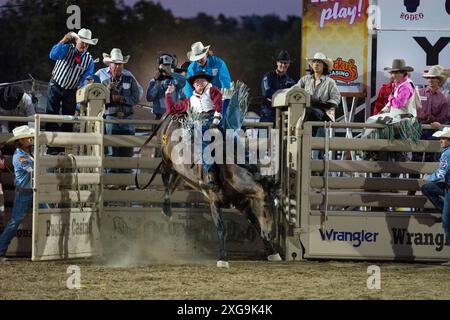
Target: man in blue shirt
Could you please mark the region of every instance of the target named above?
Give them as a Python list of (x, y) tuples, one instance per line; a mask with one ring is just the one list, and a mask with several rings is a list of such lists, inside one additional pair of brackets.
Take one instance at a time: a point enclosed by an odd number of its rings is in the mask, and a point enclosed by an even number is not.
[[(92, 32), (88, 29), (82, 28), (77, 34), (70, 32), (65, 35), (60, 42), (53, 46), (49, 55), (50, 59), (56, 61), (55, 65), (53, 69), (48, 91), (47, 114), (59, 114), (61, 110), (63, 115), (74, 115), (76, 108), (76, 91), (80, 85), (84, 84), (87, 77), (94, 74), (94, 60), (91, 55), (87, 52), (89, 45), (96, 45), (99, 39), (92, 39)], [(55, 123), (46, 123), (46, 131), (58, 131), (59, 124)], [(61, 131), (66, 132), (70, 132), (74, 129), (72, 124), (61, 124)]]
[(146, 97), (148, 101), (153, 103), (153, 112), (155, 115), (156, 120), (160, 120), (166, 111), (165, 100), (165, 93), (169, 85), (175, 85), (175, 90), (172, 94), (172, 101), (176, 102), (185, 99), (183, 89), (186, 83), (186, 79), (180, 74), (173, 71), (176, 67), (176, 59), (171, 55), (163, 52), (158, 59), (158, 70), (153, 79), (151, 79), (148, 88)]
[[(439, 167), (434, 173), (425, 177), (428, 182), (421, 187), (422, 192), (442, 214), (442, 220), (443, 228), (448, 242), (450, 245), (450, 165), (450, 128), (446, 127), (444, 129), (433, 134), (433, 136), (439, 138), (442, 150)], [(450, 266), (450, 262), (443, 264), (449, 266)]]
[[(211, 83), (215, 87), (222, 89), (222, 88), (229, 89), (231, 85), (231, 77), (225, 62), (221, 58), (209, 54), (209, 45), (205, 47), (201, 42), (197, 42), (191, 45), (191, 51), (187, 53), (188, 58), (192, 62), (188, 68), (186, 78), (189, 78), (201, 71), (209, 75), (214, 77)], [(185, 92), (186, 98), (190, 98), (193, 94), (193, 90), (191, 86), (185, 86)]]
[[(124, 69), (124, 65), (128, 62), (130, 56), (124, 56), (119, 48), (113, 48), (110, 54), (103, 53), (103, 62), (109, 67), (98, 70), (95, 75), (99, 77), (102, 84), (108, 87), (111, 95), (110, 102), (106, 107), (105, 115), (106, 119), (117, 120), (131, 120), (133, 117), (133, 108), (139, 101), (143, 93), (143, 89), (130, 71)], [(106, 130), (106, 134), (127, 135), (135, 135), (135, 127), (131, 124), (113, 124), (109, 123), (105, 125)], [(108, 149), (108, 154), (117, 157), (133, 157), (133, 148), (123, 147), (113, 147)], [(121, 169), (117, 170), (113, 170), (110, 172), (123, 173), (131, 173), (131, 169)]]
[(264, 99), (261, 107), (260, 116), (261, 116), (260, 121), (263, 122), (271, 122), (275, 123), (275, 111), (272, 107), (272, 97), (275, 92), (282, 89), (286, 89), (291, 87), (297, 83), (286, 73), (290, 65), (291, 61), (290, 57), (287, 51), (281, 51), (278, 55), (276, 62), (276, 69), (269, 72), (264, 75), (262, 81), (262, 92)]
[(16, 143), (16, 149), (13, 158), (13, 163), (15, 175), (15, 194), (11, 218), (0, 236), (0, 261), (6, 261), (5, 255), (8, 247), (12, 239), (15, 235), (20, 225), (31, 208), (33, 203), (32, 177), (34, 162), (31, 153), (31, 148), (33, 145), (34, 130), (30, 128), (26, 125), (15, 128), (13, 131), (13, 137), (7, 141)]

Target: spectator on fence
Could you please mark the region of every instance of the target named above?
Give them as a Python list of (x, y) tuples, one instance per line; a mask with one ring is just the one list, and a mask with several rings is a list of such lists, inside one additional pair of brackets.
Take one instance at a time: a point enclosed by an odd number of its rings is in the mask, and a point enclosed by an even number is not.
[[(450, 128), (446, 127), (441, 131), (436, 132), (432, 135), (439, 138), (442, 150), (439, 167), (433, 174), (425, 176), (424, 179), (428, 182), (421, 187), (422, 192), (442, 214), (441, 219), (448, 244), (450, 244), (450, 191), (449, 187), (450, 183)], [(448, 262), (443, 265), (450, 266), (450, 262)]]
[[(110, 54), (103, 53), (103, 62), (109, 67), (98, 70), (95, 75), (99, 77), (102, 84), (108, 87), (110, 91), (110, 103), (106, 105), (105, 118), (111, 120), (131, 120), (133, 116), (133, 108), (139, 101), (143, 93), (143, 89), (133, 75), (129, 70), (124, 69), (124, 64), (128, 63), (130, 56), (123, 56), (122, 51), (117, 48), (113, 48)], [(108, 123), (106, 126), (106, 134), (127, 135), (135, 135), (135, 130), (134, 125), (130, 124), (114, 124)], [(118, 157), (133, 157), (133, 148), (127, 147), (113, 147), (108, 149), (107, 155)], [(131, 173), (131, 169), (121, 169), (119, 170), (112, 170), (111, 172)]]
[(172, 100), (175, 102), (185, 99), (183, 88), (185, 87), (186, 81), (185, 77), (179, 73), (173, 71), (175, 70), (177, 64), (174, 56), (166, 53), (161, 53), (158, 59), (158, 70), (155, 75), (150, 81), (146, 97), (148, 101), (153, 103), (153, 112), (155, 115), (155, 119), (159, 121), (166, 111), (165, 100), (165, 93), (169, 85), (175, 85), (175, 90), (172, 94)]
[(31, 154), (31, 150), (33, 143), (34, 129), (30, 128), (26, 125), (17, 127), (13, 131), (13, 137), (7, 141), (9, 142), (15, 142), (16, 148), (13, 157), (13, 162), (15, 177), (15, 195), (13, 205), (11, 218), (0, 236), (0, 261), (6, 261), (5, 255), (12, 238), (16, 235), (18, 228), (31, 208), (33, 203), (32, 177), (33, 169), (33, 158)]
[(389, 97), (394, 91), (394, 78), (392, 73), (389, 73), (389, 76), (390, 82), (382, 85), (377, 96), (377, 97), (372, 114), (372, 115), (376, 115), (380, 113), (381, 113), (382, 109), (387, 105)]
[[(11, 85), (9, 86), (0, 87), (0, 116), (27, 117), (34, 116), (36, 112), (35, 111), (35, 105), (32, 98), (29, 94), (25, 93), (21, 87)], [(0, 123), (0, 133), (7, 133), (11, 131), (9, 128), (12, 122), (3, 120)], [(29, 127), (34, 127), (34, 121), (29, 121), (28, 124)]]
[(336, 83), (329, 75), (333, 67), (333, 60), (322, 53), (318, 52), (314, 56), (313, 58), (307, 58), (307, 61), (310, 67), (310, 74), (307, 75), (301, 78), (297, 84), (301, 88), (305, 89), (311, 96), (311, 106), (307, 111), (305, 118), (305, 121), (335, 121), (335, 112), (340, 102), (341, 97)]
[(260, 122), (271, 122), (275, 124), (275, 110), (272, 106), (272, 97), (275, 92), (282, 89), (286, 89), (291, 87), (295, 85), (295, 81), (287, 74), (288, 69), (292, 61), (287, 51), (280, 51), (276, 59), (274, 59), (276, 62), (276, 68), (273, 70), (265, 74), (262, 79), (262, 89), (263, 101), (260, 112)]
[[(432, 129), (423, 129), (421, 139), (424, 140), (436, 140), (432, 135), (448, 121), (448, 102), (441, 90), (443, 85), (447, 79), (447, 77), (444, 73), (444, 67), (437, 65), (431, 67), (428, 71), (423, 74), (423, 76), (427, 81), (428, 85), (426, 87), (419, 90), (422, 107), (417, 110), (417, 120), (422, 124), (427, 124), (431, 125)], [(413, 153), (412, 160), (420, 162), (424, 160), (427, 162), (433, 162), (437, 161), (436, 154), (430, 153), (425, 153), (425, 159), (423, 159), (423, 153)], [(410, 177), (418, 178), (417, 174)]]
[[(226, 63), (220, 58), (210, 53), (210, 45), (204, 46), (201, 42), (192, 43), (191, 50), (187, 53), (188, 59), (192, 62), (188, 68), (186, 78), (188, 78), (196, 74), (201, 71), (213, 77), (212, 85), (220, 89), (224, 88), (229, 89), (231, 85), (231, 78)], [(190, 98), (193, 94), (193, 90), (191, 86), (187, 85), (185, 87), (185, 92), (186, 98)]]
[[(74, 115), (76, 108), (76, 90), (85, 83), (86, 78), (94, 73), (94, 60), (88, 51), (89, 45), (97, 45), (98, 39), (92, 39), (92, 32), (88, 29), (82, 28), (78, 33), (70, 32), (63, 37), (60, 42), (54, 45), (50, 53), (50, 59), (56, 61), (48, 89), (47, 114), (59, 114), (61, 110), (63, 115)], [(46, 131), (58, 131), (59, 127), (58, 123), (46, 123)], [(73, 129), (73, 125), (69, 123), (65, 123), (61, 125), (61, 131), (70, 133)]]

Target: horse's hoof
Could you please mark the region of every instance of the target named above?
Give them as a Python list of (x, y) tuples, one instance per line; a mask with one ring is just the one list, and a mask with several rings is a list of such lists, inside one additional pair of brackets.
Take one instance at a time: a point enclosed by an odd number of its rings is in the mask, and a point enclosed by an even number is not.
[(219, 260), (218, 262), (217, 260), (217, 267), (220, 268), (225, 268), (229, 269), (229, 263), (227, 261), (223, 261)]
[(282, 259), (279, 253), (275, 254), (273, 254), (268, 256), (267, 259), (269, 261), (282, 261)]

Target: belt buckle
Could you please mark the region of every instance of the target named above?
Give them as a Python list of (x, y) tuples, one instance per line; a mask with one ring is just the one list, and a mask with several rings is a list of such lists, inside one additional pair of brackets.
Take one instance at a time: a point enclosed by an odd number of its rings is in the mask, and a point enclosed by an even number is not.
[(122, 119), (123, 119), (125, 115), (124, 112), (117, 112), (116, 115), (117, 118)]

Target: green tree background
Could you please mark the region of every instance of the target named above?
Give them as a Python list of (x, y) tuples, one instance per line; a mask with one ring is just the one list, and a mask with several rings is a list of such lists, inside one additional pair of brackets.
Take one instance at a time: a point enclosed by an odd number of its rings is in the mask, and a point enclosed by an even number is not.
[(301, 26), (301, 17), (291, 16), (284, 20), (275, 15), (259, 16), (243, 16), (239, 18), (227, 17), (221, 14), (216, 18), (200, 12), (195, 18), (185, 19), (174, 17), (170, 11), (153, 2), (140, 0), (132, 6), (125, 5), (123, 1), (105, 0), (53, 1), (49, 0), (11, 0), (0, 10), (0, 83), (27, 79), (29, 73), (38, 80), (49, 81), (54, 62), (47, 57), (51, 47), (61, 39), (67, 31), (66, 21), (69, 16), (66, 12), (67, 7), (73, 3), (81, 7), (81, 27), (92, 29), (94, 37), (99, 38), (98, 45), (88, 48), (94, 58), (100, 58), (100, 62), (96, 65), (96, 70), (103, 67), (102, 52), (109, 52), (114, 47), (120, 47), (124, 54), (130, 54), (131, 58), (126, 68), (132, 71), (146, 91), (149, 81), (156, 71), (156, 63), (158, 52), (162, 51), (176, 54), (180, 65), (187, 59), (186, 54), (193, 42), (201, 41), (206, 45), (210, 44), (213, 52), (227, 63), (233, 80), (242, 80), (251, 88), (251, 96), (255, 99), (261, 95), (261, 79), (263, 74), (274, 68), (275, 64), (273, 59), (281, 49), (287, 50), (294, 60), (289, 70), (290, 76), (297, 80), (300, 72)]

